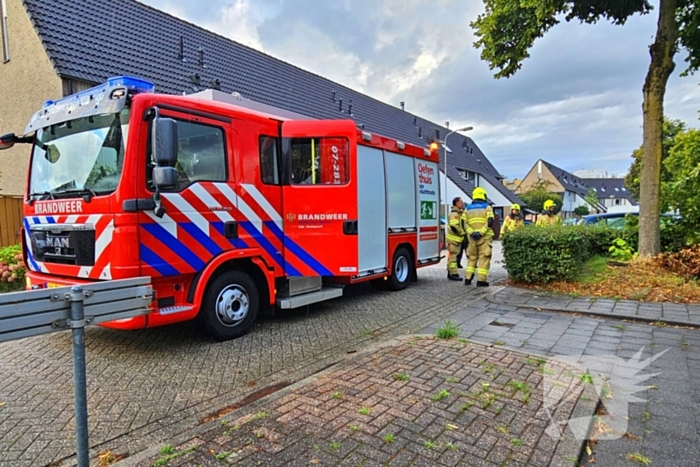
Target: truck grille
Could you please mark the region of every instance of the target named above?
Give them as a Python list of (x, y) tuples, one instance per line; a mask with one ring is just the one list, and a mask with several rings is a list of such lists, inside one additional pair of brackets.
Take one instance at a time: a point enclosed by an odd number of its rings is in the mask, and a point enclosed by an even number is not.
[(32, 226), (31, 233), (31, 249), (36, 260), (41, 262), (81, 266), (93, 266), (95, 259), (95, 230), (89, 226), (77, 226), (82, 228), (77, 230), (75, 226), (47, 225)]

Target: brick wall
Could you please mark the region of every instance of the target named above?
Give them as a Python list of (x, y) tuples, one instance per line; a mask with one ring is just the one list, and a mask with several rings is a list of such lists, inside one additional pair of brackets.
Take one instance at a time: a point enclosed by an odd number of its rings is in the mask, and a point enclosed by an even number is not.
[[(45, 100), (62, 98), (62, 81), (57, 75), (32, 25), (21, 0), (6, 0), (10, 56), (10, 60), (5, 63), (0, 62), (0, 134), (10, 133), (23, 134), (26, 124), (33, 113), (40, 108)], [(29, 145), (19, 145), (14, 148), (0, 152), (0, 195), (21, 195), (24, 189), (30, 150)]]

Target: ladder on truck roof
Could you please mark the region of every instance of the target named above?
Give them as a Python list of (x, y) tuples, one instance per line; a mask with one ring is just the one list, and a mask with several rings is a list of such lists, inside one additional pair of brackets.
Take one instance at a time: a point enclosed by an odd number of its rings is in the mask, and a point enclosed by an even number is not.
[(279, 120), (316, 120), (315, 118), (251, 100), (243, 97), (236, 93), (230, 94), (220, 91), (211, 89), (210, 89), (187, 95), (187, 96), (217, 102), (224, 103), (258, 113), (268, 117), (274, 117)]

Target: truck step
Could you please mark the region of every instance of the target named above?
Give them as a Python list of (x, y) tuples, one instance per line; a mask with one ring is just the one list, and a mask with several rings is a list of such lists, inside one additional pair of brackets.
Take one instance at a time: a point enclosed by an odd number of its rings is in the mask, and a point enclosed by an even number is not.
[(293, 297), (277, 299), (277, 306), (281, 309), (293, 309), (312, 304), (343, 296), (343, 287), (325, 287), (318, 291), (295, 296)]

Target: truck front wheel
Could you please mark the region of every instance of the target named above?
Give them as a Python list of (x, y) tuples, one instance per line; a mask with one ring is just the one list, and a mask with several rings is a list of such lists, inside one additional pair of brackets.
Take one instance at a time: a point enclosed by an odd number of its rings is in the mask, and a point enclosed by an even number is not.
[(256, 319), (259, 308), (259, 294), (255, 283), (249, 275), (240, 271), (227, 271), (214, 278), (207, 288), (201, 308), (197, 317), (198, 324), (205, 333), (219, 341), (223, 341), (237, 338), (247, 333), (252, 327)]

